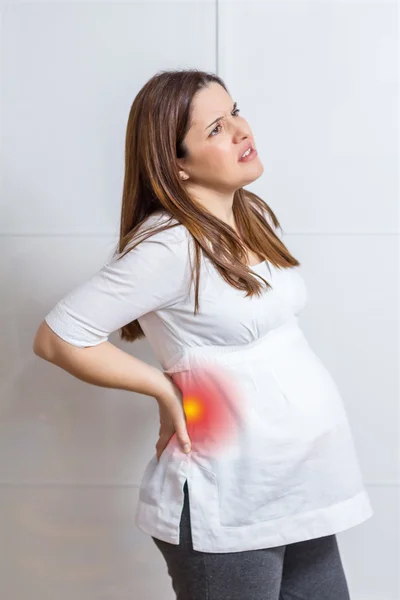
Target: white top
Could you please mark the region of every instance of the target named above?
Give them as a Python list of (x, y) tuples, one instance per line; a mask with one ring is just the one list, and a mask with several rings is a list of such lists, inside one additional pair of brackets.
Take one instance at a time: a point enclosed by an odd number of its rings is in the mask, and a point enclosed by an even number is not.
[[(373, 515), (373, 511), (363, 483), (352, 436), (340, 393), (329, 372), (311, 348), (300, 327), (298, 316), (307, 303), (307, 290), (299, 268), (280, 269), (265, 261), (252, 267), (253, 273), (262, 275), (272, 286), (259, 297), (245, 298), (246, 292), (234, 288), (225, 282), (209, 259), (202, 257), (199, 296), (200, 312), (194, 317), (194, 285), (189, 291), (191, 237), (186, 227), (180, 224), (171, 230), (154, 234), (119, 260), (112, 259), (90, 278), (61, 299), (45, 318), (52, 330), (72, 345), (80, 347), (94, 346), (107, 340), (110, 333), (137, 318), (164, 372), (169, 373), (183, 393), (188, 432), (192, 442), (192, 452), (184, 454), (174, 434), (158, 461), (154, 452), (142, 476), (135, 523), (143, 532), (173, 544), (179, 544), (179, 524), (184, 499), (183, 486), (188, 481), (193, 549), (206, 552), (229, 552), (272, 547), (336, 533), (361, 523)], [(152, 215), (148, 224), (161, 224), (165, 215)]]

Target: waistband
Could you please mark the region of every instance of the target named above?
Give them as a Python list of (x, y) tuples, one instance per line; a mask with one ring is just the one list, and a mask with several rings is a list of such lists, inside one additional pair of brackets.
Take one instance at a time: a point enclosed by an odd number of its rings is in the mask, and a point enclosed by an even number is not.
[(180, 358), (177, 360), (173, 356), (166, 366), (163, 372), (170, 373), (188, 370), (198, 367), (203, 367), (213, 361), (230, 364), (231, 365), (240, 363), (244, 360), (249, 360), (261, 357), (267, 359), (276, 355), (280, 347), (284, 348), (291, 341), (295, 339), (301, 339), (305, 341), (304, 335), (299, 325), (299, 319), (296, 314), (293, 317), (281, 325), (269, 331), (264, 335), (248, 343), (236, 345), (209, 345), (194, 347), (186, 347), (181, 350)]

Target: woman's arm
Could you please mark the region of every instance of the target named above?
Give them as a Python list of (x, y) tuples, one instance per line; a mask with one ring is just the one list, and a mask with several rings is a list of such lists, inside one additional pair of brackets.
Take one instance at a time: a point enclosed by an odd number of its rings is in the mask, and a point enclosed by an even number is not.
[(175, 431), (178, 439), (184, 453), (190, 452), (191, 445), (186, 425), (186, 418), (183, 407), (181, 392), (170, 377), (158, 369), (128, 354), (107, 341), (88, 347), (77, 347), (65, 341), (52, 331), (44, 320), (39, 328), (34, 341), (33, 350), (36, 355), (58, 366), (84, 382), (103, 387), (122, 389), (154, 397), (158, 402), (160, 414), (160, 424), (159, 439), (156, 444), (156, 452), (158, 460)]
[(187, 293), (188, 277), (188, 251), (186, 233), (183, 228), (158, 232), (120, 258), (115, 257), (107, 263), (96, 273), (72, 290), (54, 306), (40, 325), (34, 340), (33, 350), (36, 355), (58, 366), (84, 382), (103, 387), (128, 390), (154, 397), (159, 403), (162, 435), (156, 446), (158, 456), (167, 443), (165, 430), (170, 438), (175, 431), (184, 452), (190, 452), (190, 439), (188, 435), (181, 391), (166, 373), (130, 355), (109, 342), (108, 337), (114, 331), (148, 313), (174, 305)]
[(151, 396), (159, 400), (165, 400), (171, 392), (171, 385), (169, 379), (158, 369), (134, 357), (107, 341), (88, 347), (76, 347), (65, 341), (52, 331), (44, 320), (38, 330), (34, 340), (33, 350), (36, 355), (45, 360), (58, 366), (84, 382), (103, 387), (121, 389)]

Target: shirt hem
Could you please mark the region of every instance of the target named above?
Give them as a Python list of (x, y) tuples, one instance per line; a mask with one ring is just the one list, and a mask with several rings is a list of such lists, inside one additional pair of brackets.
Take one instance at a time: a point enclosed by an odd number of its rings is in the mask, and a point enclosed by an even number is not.
[[(217, 528), (200, 530), (192, 527), (192, 541), (194, 550), (205, 552), (221, 553), (263, 549), (294, 543), (338, 533), (360, 524), (372, 517), (374, 512), (367, 494), (364, 490), (353, 497), (342, 502), (322, 508), (285, 518), (279, 519), (279, 525), (271, 521), (260, 522), (255, 525), (231, 529), (221, 526)], [(141, 531), (161, 540), (175, 545), (179, 545), (179, 517), (177, 526), (161, 520), (159, 509), (139, 502), (136, 515), (136, 525)]]

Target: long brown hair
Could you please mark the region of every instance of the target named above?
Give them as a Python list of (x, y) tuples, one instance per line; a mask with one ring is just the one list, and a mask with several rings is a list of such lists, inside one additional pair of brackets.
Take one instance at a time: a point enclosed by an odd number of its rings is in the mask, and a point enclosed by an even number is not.
[[(186, 157), (188, 152), (183, 140), (190, 126), (192, 99), (198, 91), (215, 81), (228, 91), (222, 79), (214, 73), (192, 69), (159, 71), (140, 90), (133, 101), (128, 118), (125, 145), (125, 166), (119, 240), (117, 252), (122, 256), (132, 249), (131, 243), (147, 218), (160, 210), (179, 222), (173, 225), (168, 224), (152, 230), (142, 240), (157, 232), (182, 224), (186, 227), (194, 242), (195, 254), (195, 271), (191, 270), (191, 284), (195, 279), (195, 292), (194, 315), (199, 311), (199, 287), (201, 252), (205, 254), (228, 283), (238, 289), (247, 291), (246, 296), (261, 295), (263, 287), (254, 272), (250, 271), (244, 262), (248, 248), (280, 268), (289, 268), (300, 265), (273, 230), (281, 226), (272, 209), (259, 197), (243, 188), (235, 191), (233, 201), (233, 214), (240, 235), (230, 226), (193, 201), (183, 186), (178, 173), (177, 159)], [(121, 339), (131, 342), (145, 335), (137, 319), (119, 329)], [(270, 287), (267, 281), (261, 277), (265, 284)]]

